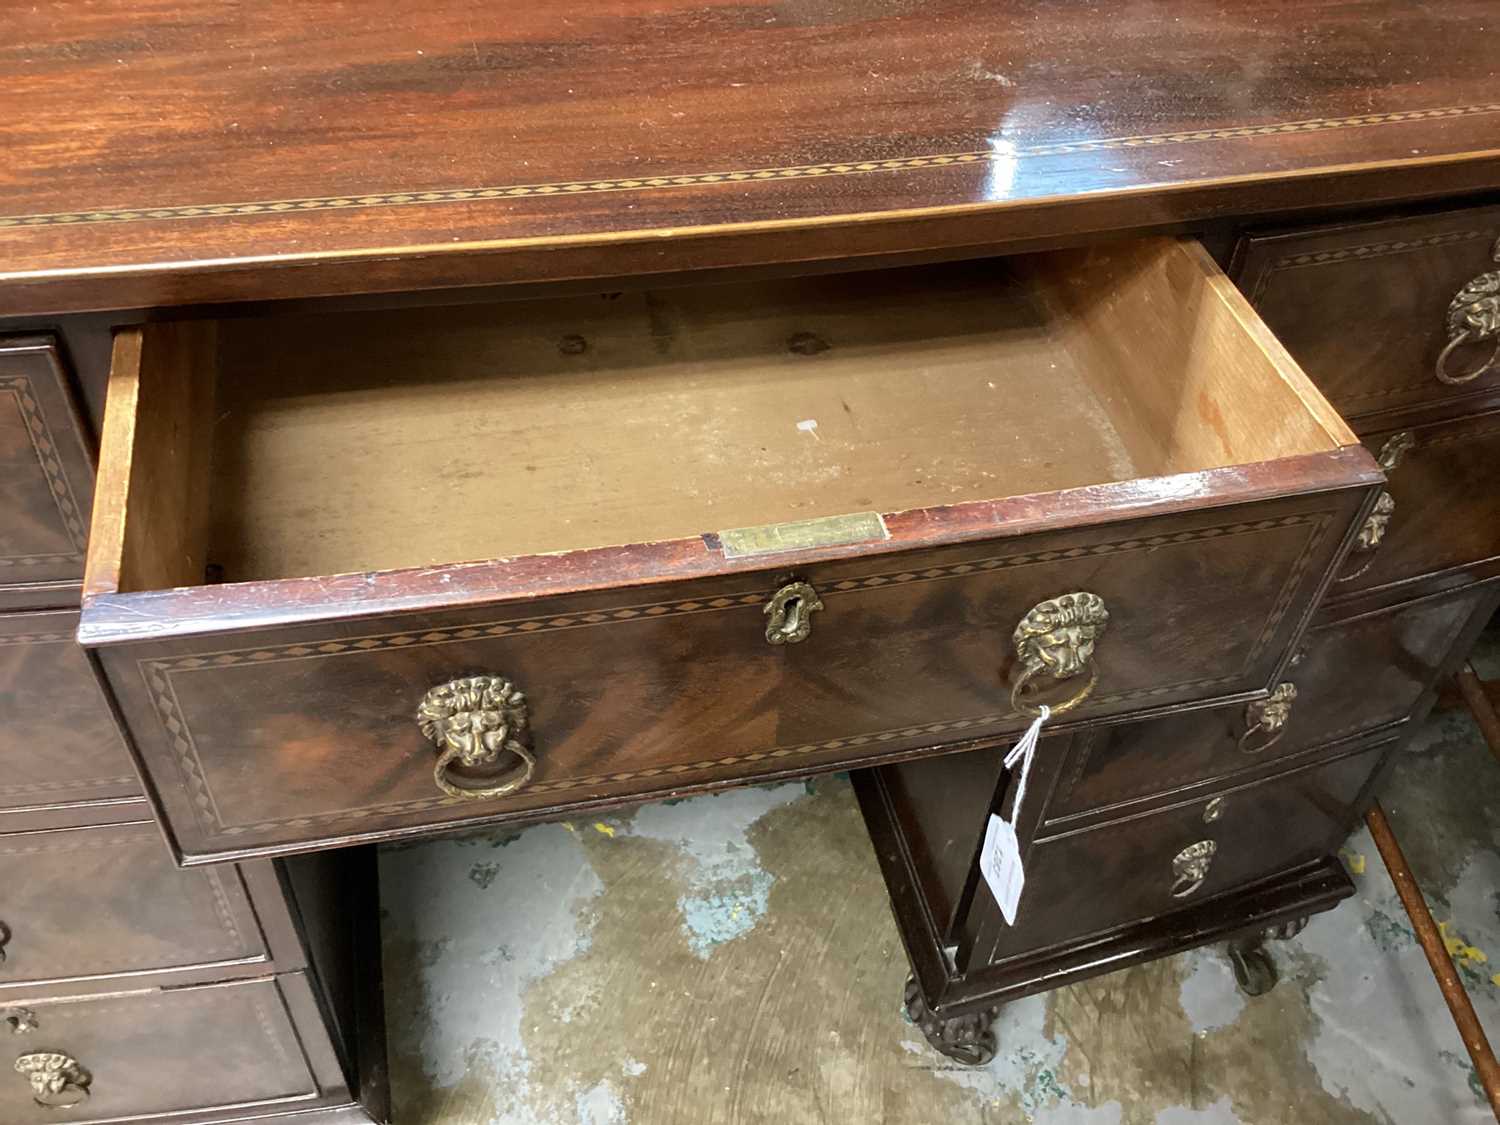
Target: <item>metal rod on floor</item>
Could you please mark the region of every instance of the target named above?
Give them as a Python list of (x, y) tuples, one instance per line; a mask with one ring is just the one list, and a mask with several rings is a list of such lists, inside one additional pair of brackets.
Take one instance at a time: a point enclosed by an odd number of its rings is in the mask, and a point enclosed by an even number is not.
[(1455, 678), (1459, 691), (1474, 717), (1492, 753), (1500, 759), (1500, 719), (1485, 687), (1470, 664), (1466, 662)]
[(1496, 1118), (1500, 1123), (1500, 1066), (1477, 1017), (1441, 935), (1381, 806), (1377, 801), (1366, 815), (1366, 823), (1392, 879), (1475, 1067)]

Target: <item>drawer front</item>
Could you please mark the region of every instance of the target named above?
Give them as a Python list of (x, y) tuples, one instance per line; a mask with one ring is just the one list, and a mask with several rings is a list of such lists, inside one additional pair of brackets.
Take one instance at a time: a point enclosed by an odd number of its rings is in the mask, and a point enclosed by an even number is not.
[[(87, 805), (120, 802), (139, 794), (139, 784), (128, 754), (83, 650), (74, 641), (79, 614), (69, 611), (0, 615), (0, 831), (21, 810), (53, 810), (62, 817), (87, 813)], [(141, 809), (136, 806), (132, 820), (139, 817)]]
[[(60, 1120), (79, 1124), (155, 1120), (159, 1116), (194, 1114), (193, 1121), (234, 1106), (238, 1116), (298, 1109), (316, 1102), (322, 1093), (298, 1037), (317, 1030), (294, 1025), (280, 979), (121, 995), (68, 1002), (27, 1001), (22, 1009), (28, 1030), (24, 1035), (0, 1030), (0, 1119), (11, 1125), (49, 1125)], [(52, 1104), (38, 1104), (28, 1074), (47, 1070), (60, 1075), (58, 1092), (43, 1097)]]
[(5, 960), (0, 961), (0, 999), (20, 991), (119, 974), (141, 974), (210, 965), (220, 974), (235, 965), (241, 971), (267, 960), (267, 948), (238, 870), (231, 865), (187, 871), (175, 867), (154, 822), (0, 836), (0, 936)]
[[(1240, 246), (1238, 280), (1258, 312), (1339, 411), (1350, 418), (1427, 403), (1455, 402), (1500, 390), (1500, 338), (1470, 327), (1473, 338), (1445, 351), (1457, 335), (1448, 316), (1457, 296), (1466, 291), (1467, 304), (1500, 298), (1500, 207), (1487, 207), (1414, 218), (1248, 236)], [(1489, 307), (1486, 315), (1492, 325), (1500, 311)]]
[(1361, 440), (1387, 464), (1390, 510), (1374, 516), (1379, 526), (1378, 538), (1372, 549), (1356, 548), (1329, 593), (1333, 598), (1457, 570), (1466, 578), (1483, 579), (1500, 571), (1500, 410), (1453, 422), (1371, 433)]
[[(1017, 670), (1011, 635), (1032, 606), (1072, 590), (1100, 595), (1111, 617), (1088, 666), (1098, 672), (1097, 689), (1073, 715), (1096, 721), (1172, 702), (1264, 689), (1297, 633), (1366, 494), (1355, 489), (923, 552), (817, 565), (800, 572), (823, 603), (802, 643), (768, 644), (766, 605), (788, 574), (721, 578), (641, 592), (614, 590), (532, 603), (105, 647), (98, 652), (179, 847), (189, 860), (244, 854), (247, 849), (297, 849), (444, 824), (553, 812), (793, 773), (840, 768), (1023, 727), (1009, 700)], [(508, 677), (524, 693), (536, 769), (521, 789), (479, 801), (450, 796), (434, 784), (435, 751), (414, 720), (424, 693), (448, 680), (480, 673)], [(1082, 673), (1044, 695), (1056, 703), (1088, 680)]]
[[(989, 960), (996, 961), (1158, 917), (1316, 859), (1336, 848), (1355, 818), (1357, 801), (1383, 758), (1384, 747), (1376, 747), (1308, 769), (1205, 796), (1175, 808), (1033, 843), (1025, 860), (1026, 877), (1016, 927), (985, 925), (984, 930), (997, 933)], [(999, 916), (993, 899), (983, 887), (976, 902), (979, 911)]]
[(1451, 661), (1463, 651), (1494, 605), (1494, 592), (1483, 588), (1425, 600), (1311, 628), (1282, 679), (1297, 690), (1280, 725), (1268, 730), (1265, 706), (1255, 704), (1213, 709), (1081, 732), (1057, 750), (1067, 756), (1044, 814), (1052, 825), (1127, 805), (1178, 795), (1234, 773), (1260, 769), (1405, 719)]
[[(92, 452), (68, 389), (67, 380), (56, 347), (47, 338), (0, 339), (0, 588), (19, 584), (77, 582), (82, 576), (93, 485)], [(27, 600), (22, 592), (7, 592), (6, 604), (57, 605), (56, 597), (40, 596)]]

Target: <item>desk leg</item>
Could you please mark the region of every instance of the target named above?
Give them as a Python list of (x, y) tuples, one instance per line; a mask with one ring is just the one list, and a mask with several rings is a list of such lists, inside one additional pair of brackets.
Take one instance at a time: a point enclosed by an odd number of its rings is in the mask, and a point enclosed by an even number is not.
[(965, 1065), (981, 1066), (992, 1060), (996, 1053), (998, 1043), (992, 1026), (1000, 1008), (996, 1006), (945, 1019), (930, 1011), (914, 977), (908, 976), (904, 993), (905, 1011), (933, 1048), (947, 1057)]

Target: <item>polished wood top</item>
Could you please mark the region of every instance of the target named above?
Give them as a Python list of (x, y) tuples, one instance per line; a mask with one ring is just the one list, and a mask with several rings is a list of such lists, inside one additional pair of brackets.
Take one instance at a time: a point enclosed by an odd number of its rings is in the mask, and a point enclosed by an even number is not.
[(562, 0), (522, 5), (450, 0), (273, 0), (251, 5), (209, 0), (68, 0), (8, 7), (0, 66), (0, 314), (587, 276), (1006, 243), (1172, 224), (1222, 214), (1488, 189), (1500, 185), (1500, 89), (1494, 0), (1209, 0), (1081, 2), (1074, 0)]

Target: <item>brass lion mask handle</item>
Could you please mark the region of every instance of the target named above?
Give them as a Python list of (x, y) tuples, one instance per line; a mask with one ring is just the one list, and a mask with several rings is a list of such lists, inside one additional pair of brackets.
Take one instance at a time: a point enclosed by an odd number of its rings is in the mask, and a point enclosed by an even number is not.
[(1204, 839), (1188, 846), (1174, 856), (1172, 863), (1173, 882), (1168, 890), (1174, 898), (1186, 898), (1197, 892), (1206, 880), (1217, 849), (1216, 841)]
[[(1396, 501), (1389, 491), (1382, 490), (1357, 535), (1356, 541), (1349, 553), (1349, 561), (1364, 560), (1355, 569), (1338, 577), (1337, 582), (1347, 582), (1362, 576), (1375, 564), (1377, 551), (1385, 537), (1396, 510)], [(1384, 472), (1389, 475), (1400, 465), (1407, 453), (1416, 447), (1416, 438), (1411, 431), (1400, 431), (1389, 438), (1382, 446), (1376, 459)]]
[(1382, 490), (1365, 521), (1361, 526), (1349, 556), (1351, 560), (1363, 560), (1355, 569), (1339, 576), (1337, 582), (1347, 582), (1358, 578), (1367, 572), (1375, 563), (1377, 550), (1384, 539), (1396, 507), (1394, 499), (1388, 491)]
[[(1478, 275), (1465, 284), (1452, 299), (1446, 314), (1448, 338), (1435, 363), (1435, 377), (1446, 385), (1462, 385), (1472, 381), (1500, 366), (1500, 270)], [(1492, 342), (1484, 363), (1458, 373), (1451, 371), (1449, 365), (1456, 351), (1471, 345)], [(1500, 240), (1491, 254), (1500, 263)]]
[(1053, 715), (1074, 709), (1090, 696), (1097, 685), (1099, 673), (1093, 658), (1096, 643), (1106, 630), (1110, 616), (1102, 598), (1096, 594), (1080, 591), (1049, 599), (1031, 608), (1017, 626), (1012, 637), (1020, 671), (1014, 682), (1011, 693), (1011, 706), (1016, 712), (1034, 717), (1040, 714), (1037, 692), (1027, 690), (1045, 678), (1060, 681), (1086, 676), (1084, 683), (1062, 702), (1048, 704)]
[(34, 1101), (39, 1105), (50, 1108), (66, 1108), (78, 1105), (89, 1097), (92, 1076), (76, 1059), (64, 1053), (55, 1051), (39, 1051), (23, 1054), (16, 1059), (14, 1070), (28, 1080)]
[[(536, 764), (529, 743), (529, 713), (525, 697), (505, 676), (477, 675), (453, 680), (427, 691), (415, 714), (422, 734), (439, 750), (434, 769), (434, 782), (445, 795), (464, 799), (487, 799), (506, 795), (521, 789), (531, 778)], [(497, 776), (492, 775), (492, 768), (508, 760), (512, 764)]]
[[(1278, 684), (1266, 699), (1253, 702), (1248, 705), (1245, 713), (1246, 729), (1237, 742), (1239, 750), (1248, 755), (1259, 755), (1283, 738), (1292, 713), (1292, 706), (1297, 696), (1297, 688), (1293, 683), (1284, 681)], [(1264, 736), (1252, 743), (1257, 735)]]

